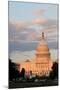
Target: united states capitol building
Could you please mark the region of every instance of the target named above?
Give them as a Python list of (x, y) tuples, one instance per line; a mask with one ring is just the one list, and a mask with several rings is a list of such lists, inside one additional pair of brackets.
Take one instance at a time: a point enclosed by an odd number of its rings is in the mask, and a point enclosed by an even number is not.
[(23, 67), (27, 73), (28, 72), (33, 71), (31, 72), (35, 75), (41, 75), (39, 76), (45, 75), (49, 75), (49, 74), (51, 70), (51, 66), (52, 68), (53, 63), (51, 59), (49, 49), (44, 36), (44, 33), (42, 32), (40, 43), (38, 45), (36, 49), (35, 58), (35, 59), (31, 61), (27, 60), (28, 61), (22, 62), (20, 64), (20, 71)]

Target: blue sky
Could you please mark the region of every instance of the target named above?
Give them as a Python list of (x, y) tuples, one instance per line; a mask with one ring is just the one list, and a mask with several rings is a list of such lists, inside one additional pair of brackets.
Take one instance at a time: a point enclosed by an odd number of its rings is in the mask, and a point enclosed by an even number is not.
[(9, 2), (9, 20), (15, 22), (13, 21), (17, 21), (21, 20), (25, 21), (28, 20), (26, 21), (31, 20), (34, 18), (36, 18), (36, 15), (33, 14), (33, 11), (40, 8), (40, 9), (44, 9), (47, 11), (44, 13), (44, 17), (48, 18), (49, 19), (57, 19), (57, 5), (49, 4), (43, 4), (31, 3), (17, 2)]
[(58, 57), (57, 58), (58, 44), (58, 5), (54, 4), (43, 4), (33, 3), (15, 2), (9, 1), (9, 57), (13, 59), (14, 62), (19, 62), (23, 60), (30, 59), (34, 58), (35, 52), (35, 50), (37, 46), (40, 41), (41, 34), (42, 30), (45, 34), (45, 36), (49, 49), (50, 47), (50, 51), (52, 55), (51, 55), (53, 59), (57, 59)]

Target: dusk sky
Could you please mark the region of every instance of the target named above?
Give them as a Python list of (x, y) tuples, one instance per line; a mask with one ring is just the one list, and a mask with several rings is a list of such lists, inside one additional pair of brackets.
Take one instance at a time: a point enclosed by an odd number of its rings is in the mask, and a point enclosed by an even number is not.
[(58, 57), (57, 52), (58, 54), (58, 5), (56, 4), (47, 4), (37, 3), (17, 2), (13, 1), (9, 1), (9, 58), (10, 58), (15, 62), (19, 62), (23, 61), (27, 59), (31, 60), (35, 58), (35, 51), (39, 42), (40, 42), (41, 33), (44, 32), (47, 43), (50, 50), (51, 56), (52, 59), (56, 60)]

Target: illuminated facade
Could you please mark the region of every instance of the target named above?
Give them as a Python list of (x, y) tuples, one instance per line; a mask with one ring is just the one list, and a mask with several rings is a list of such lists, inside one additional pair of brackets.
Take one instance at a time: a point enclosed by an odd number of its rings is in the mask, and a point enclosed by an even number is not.
[(42, 35), (41, 40), (36, 49), (36, 56), (35, 60), (30, 61), (28, 60), (24, 62), (21, 63), (21, 65), (20, 69), (25, 68), (26, 72), (28, 72), (32, 71), (33, 74), (38, 75), (49, 75), (50, 70), (51, 72), (52, 63), (53, 65), (51, 58), (50, 59), (50, 54), (49, 49), (44, 36), (44, 33), (42, 33)]

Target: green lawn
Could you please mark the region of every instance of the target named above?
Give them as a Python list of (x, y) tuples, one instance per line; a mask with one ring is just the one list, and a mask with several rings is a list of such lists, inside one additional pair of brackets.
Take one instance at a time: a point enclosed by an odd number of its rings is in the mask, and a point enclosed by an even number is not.
[(47, 81), (43, 81), (33, 82), (25, 82), (27, 81), (23, 82), (9, 82), (9, 88), (20, 88), (33, 87), (37, 87), (50, 86), (57, 86), (58, 84), (58, 80), (45, 80)]

